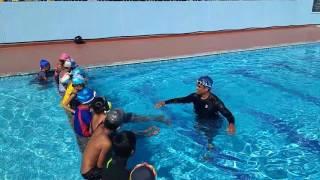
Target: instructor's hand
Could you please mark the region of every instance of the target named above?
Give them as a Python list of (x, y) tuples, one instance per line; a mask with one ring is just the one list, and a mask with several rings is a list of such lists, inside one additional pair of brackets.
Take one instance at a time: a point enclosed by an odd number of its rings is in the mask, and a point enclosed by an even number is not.
[(228, 126), (227, 130), (230, 135), (234, 134), (235, 132), (235, 128), (234, 124), (230, 123)]
[(163, 101), (158, 102), (155, 106), (156, 108), (160, 108), (164, 106), (165, 106), (165, 102)]

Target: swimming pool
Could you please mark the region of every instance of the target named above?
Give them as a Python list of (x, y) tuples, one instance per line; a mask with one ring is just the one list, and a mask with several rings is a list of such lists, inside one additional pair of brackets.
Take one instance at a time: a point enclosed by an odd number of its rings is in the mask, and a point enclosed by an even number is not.
[[(158, 62), (93, 69), (89, 71), (90, 86), (113, 101), (113, 107), (121, 107), (128, 111), (143, 114), (163, 114), (172, 120), (172, 125), (168, 126), (154, 122), (124, 126), (129, 129), (142, 129), (150, 125), (155, 125), (161, 128), (160, 135), (139, 140), (136, 154), (128, 165), (132, 166), (138, 162), (147, 161), (155, 165), (160, 179), (285, 179), (320, 178), (320, 114), (320, 43), (312, 44), (225, 54), (190, 58), (173, 61)], [(81, 159), (74, 136), (63, 110), (59, 106), (59, 96), (53, 83), (46, 88), (28, 82), (34, 77), (30, 75), (18, 77), (0, 78), (0, 163), (0, 177), (7, 179), (81, 179), (79, 172)], [(202, 75), (210, 75), (214, 80), (213, 92), (220, 97), (235, 116), (237, 131), (235, 136), (228, 136), (225, 130), (226, 122), (214, 137), (214, 150), (208, 152), (206, 148), (206, 135), (196, 130), (194, 116), (191, 105), (169, 105), (159, 110), (154, 108), (154, 103), (160, 100), (187, 95), (195, 90), (195, 80)], [(205, 154), (210, 160), (203, 160)]]

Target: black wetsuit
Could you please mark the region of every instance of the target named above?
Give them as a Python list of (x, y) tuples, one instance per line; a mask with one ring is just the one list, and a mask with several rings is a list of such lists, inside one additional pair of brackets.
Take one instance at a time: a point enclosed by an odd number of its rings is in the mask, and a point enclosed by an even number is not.
[(234, 117), (231, 112), (227, 109), (223, 103), (218, 97), (211, 93), (207, 99), (203, 100), (200, 95), (196, 94), (197, 93), (193, 93), (185, 97), (177, 98), (176, 98), (165, 101), (165, 104), (178, 103), (193, 103), (194, 107), (194, 110), (198, 117), (196, 118), (201, 119), (215, 119), (219, 117), (219, 112), (227, 119), (229, 123), (235, 123)]

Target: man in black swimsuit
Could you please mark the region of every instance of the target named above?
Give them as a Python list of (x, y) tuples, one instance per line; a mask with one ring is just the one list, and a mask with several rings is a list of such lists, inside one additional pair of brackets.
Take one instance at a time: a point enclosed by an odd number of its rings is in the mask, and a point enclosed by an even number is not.
[[(235, 133), (235, 125), (234, 127), (235, 122), (234, 117), (231, 112), (227, 109), (222, 101), (215, 95), (210, 91), (212, 87), (213, 82), (211, 78), (207, 76), (202, 76), (197, 81), (197, 86), (196, 93), (193, 93), (185, 97), (170, 99), (171, 100), (162, 101), (156, 104), (156, 107), (159, 108), (167, 104), (178, 103), (193, 103), (195, 112), (197, 116), (198, 123), (206, 123), (210, 122), (209, 120), (215, 120), (219, 119), (219, 112), (227, 119), (229, 123), (228, 128), (229, 133)], [(211, 143), (211, 137), (207, 140)], [(207, 132), (204, 133), (207, 135)]]

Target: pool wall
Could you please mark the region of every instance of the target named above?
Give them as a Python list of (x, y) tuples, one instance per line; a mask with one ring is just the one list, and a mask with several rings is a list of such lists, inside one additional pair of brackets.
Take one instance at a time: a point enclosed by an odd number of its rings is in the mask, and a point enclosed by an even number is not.
[(78, 35), (88, 39), (115, 37), (147, 35), (168, 34), (177, 34), (194, 32), (228, 30), (254, 28), (311, 24), (320, 24), (320, 13), (312, 13), (312, 8), (313, 0), (261, 0), (257, 1), (223, 1), (201, 2), (29, 2), (7, 3), (0, 3), (0, 43), (8, 43), (71, 39)]

